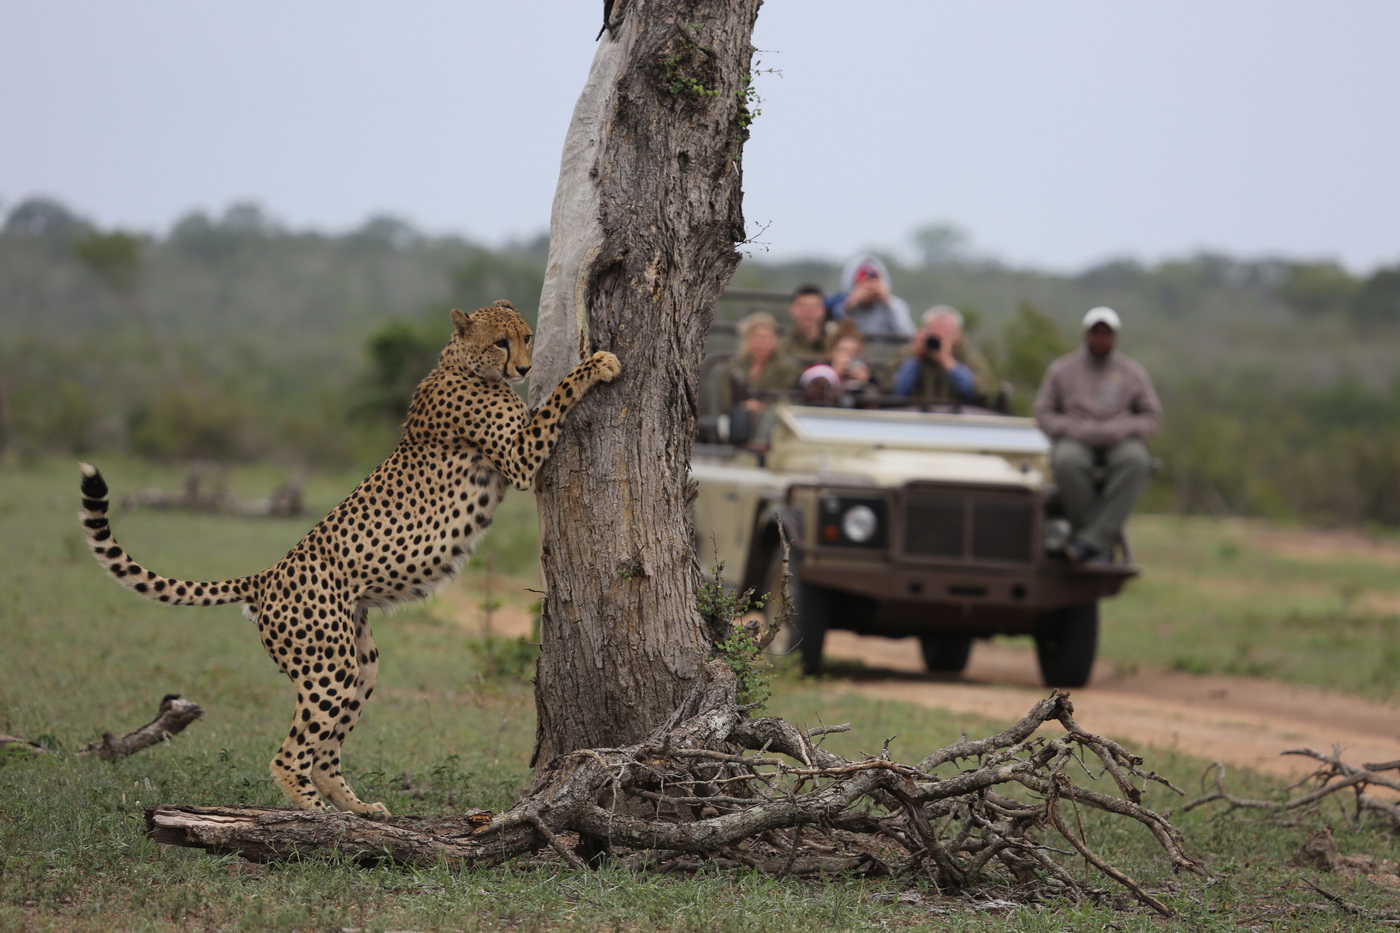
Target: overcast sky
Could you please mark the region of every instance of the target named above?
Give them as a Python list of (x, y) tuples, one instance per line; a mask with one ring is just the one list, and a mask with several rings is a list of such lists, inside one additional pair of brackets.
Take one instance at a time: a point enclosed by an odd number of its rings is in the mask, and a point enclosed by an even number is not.
[[(762, 110), (745, 153), (745, 215), (769, 258), (842, 257), (866, 246), (902, 251), (922, 224), (954, 224), (968, 233), (976, 250), (1018, 264), (1068, 271), (1122, 255), (1150, 261), (1210, 249), (1251, 257), (1337, 258), (1359, 272), (1400, 261), (1400, 4), (1389, 0), (1001, 0), (767, 0), (754, 37), (760, 52)], [(191, 209), (219, 212), (235, 200), (254, 200), (289, 228), (343, 232), (375, 213), (394, 213), (429, 233), (454, 232), (491, 245), (546, 231), (563, 134), (594, 52), (602, 4), (586, 0), (481, 3), (464, 0), (243, 0), (231, 4), (178, 0), (0, 0), (0, 212), (31, 195), (51, 195), (102, 225), (162, 232)]]

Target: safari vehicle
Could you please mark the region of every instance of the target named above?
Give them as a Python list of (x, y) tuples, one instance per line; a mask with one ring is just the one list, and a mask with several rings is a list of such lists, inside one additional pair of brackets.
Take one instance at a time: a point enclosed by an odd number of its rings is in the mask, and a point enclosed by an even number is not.
[(789, 541), (796, 628), (793, 636), (805, 673), (819, 673), (826, 633), (836, 628), (870, 636), (917, 637), (928, 671), (957, 673), (966, 667), (974, 640), (1002, 634), (1034, 637), (1042, 677), (1047, 686), (1082, 687), (1089, 678), (1097, 647), (1100, 599), (1116, 594), (1137, 573), (1122, 542), (1112, 563), (1076, 565), (1047, 553), (1047, 536), (1063, 529), (1048, 463), (1049, 442), (1031, 420), (978, 409), (934, 411), (806, 406), (777, 399), (766, 414), (767, 436), (757, 445), (743, 426), (718, 412), (704, 418), (691, 465), (699, 489), (695, 505), (697, 544), (703, 561), (719, 565), (727, 585), (780, 594), (781, 552), (779, 524)]

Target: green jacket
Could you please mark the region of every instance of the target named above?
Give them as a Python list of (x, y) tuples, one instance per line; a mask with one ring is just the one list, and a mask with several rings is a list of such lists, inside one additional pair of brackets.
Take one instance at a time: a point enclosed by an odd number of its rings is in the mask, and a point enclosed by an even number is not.
[(803, 367), (797, 360), (779, 351), (751, 382), (749, 377), (750, 361), (746, 355), (736, 355), (724, 368), (720, 389), (721, 411), (728, 411), (741, 401), (772, 391), (791, 392), (797, 389)]

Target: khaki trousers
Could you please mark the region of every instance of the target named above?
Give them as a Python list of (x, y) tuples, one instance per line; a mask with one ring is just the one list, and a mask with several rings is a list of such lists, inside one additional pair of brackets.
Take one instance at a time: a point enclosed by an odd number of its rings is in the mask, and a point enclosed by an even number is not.
[(1150, 476), (1151, 458), (1146, 444), (1135, 437), (1107, 447), (1094, 447), (1070, 438), (1055, 440), (1051, 454), (1052, 467), (1066, 515), (1074, 530), (1074, 537), (1106, 553), (1110, 553)]

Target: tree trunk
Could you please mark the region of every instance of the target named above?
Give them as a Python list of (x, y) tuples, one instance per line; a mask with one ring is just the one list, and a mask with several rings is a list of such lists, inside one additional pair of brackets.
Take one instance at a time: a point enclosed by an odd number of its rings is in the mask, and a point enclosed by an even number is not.
[(740, 260), (734, 245), (744, 239), (739, 158), (747, 135), (752, 30), (761, 0), (618, 0), (568, 131), (551, 224), (550, 252), (539, 317), (534, 392), (555, 384), (587, 350), (611, 350), (623, 362), (620, 380), (580, 403), (563, 429), (565, 437), (537, 479), (544, 584), (543, 651), (538, 674), (536, 764), (575, 749), (622, 746), (639, 740), (679, 706), (700, 674), (709, 645), (695, 599), (700, 578), (687, 493), (689, 460), (696, 422), (698, 377), (714, 304)]

